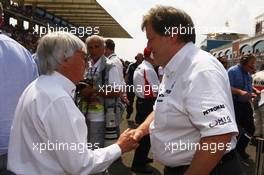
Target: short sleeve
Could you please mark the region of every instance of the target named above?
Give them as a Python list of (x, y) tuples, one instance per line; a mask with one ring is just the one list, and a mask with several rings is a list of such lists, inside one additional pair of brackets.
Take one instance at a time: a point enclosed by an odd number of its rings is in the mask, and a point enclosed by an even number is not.
[(190, 84), (190, 88), (186, 96), (185, 103), (186, 109), (189, 114), (191, 122), (200, 130), (201, 137), (205, 137), (209, 136), (218, 135), (234, 132), (238, 132), (235, 120), (234, 112), (231, 94), (231, 90), (229, 84), (227, 76), (223, 75), (219, 72), (215, 71), (204, 71), (196, 74), (193, 78)]

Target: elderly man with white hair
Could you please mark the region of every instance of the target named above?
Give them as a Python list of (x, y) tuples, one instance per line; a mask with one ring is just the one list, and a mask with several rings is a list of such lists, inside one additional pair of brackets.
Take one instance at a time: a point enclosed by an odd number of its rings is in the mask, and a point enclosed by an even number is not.
[(45, 175), (64, 175), (68, 174), (81, 175), (85, 175), (104, 171), (111, 163), (120, 157), (122, 153), (129, 151), (138, 145), (131, 139), (126, 131), (121, 135), (117, 143), (102, 149), (89, 150), (95, 145), (88, 144), (86, 139), (87, 131), (84, 116), (75, 105), (72, 98), (75, 90), (75, 84), (82, 80), (85, 68), (86, 48), (84, 43), (78, 38), (70, 33), (62, 32), (48, 33), (40, 40), (37, 50), (42, 75), (34, 81), (26, 88), (21, 97), (17, 106), (14, 121), (12, 126), (8, 156), (8, 168), (16, 174)]
[[(82, 90), (82, 95), (87, 98), (88, 103), (88, 107), (86, 117), (87, 117), (88, 133), (88, 138), (89, 142), (93, 143), (97, 143), (100, 148), (108, 145), (108, 142), (112, 142), (119, 134), (120, 130), (119, 128), (120, 120), (120, 109), (118, 105), (119, 99), (122, 93), (121, 88), (122, 83), (121, 82), (117, 67), (113, 64), (108, 63), (107, 59), (104, 55), (105, 49), (105, 42), (103, 37), (95, 35), (91, 35), (93, 36), (88, 37), (85, 42), (91, 59), (88, 64), (87, 72), (85, 76), (87, 82), (90, 82), (86, 88)], [(115, 128), (114, 132), (109, 139), (106, 131), (105, 127), (110, 129)], [(105, 137), (107, 142), (105, 144)]]

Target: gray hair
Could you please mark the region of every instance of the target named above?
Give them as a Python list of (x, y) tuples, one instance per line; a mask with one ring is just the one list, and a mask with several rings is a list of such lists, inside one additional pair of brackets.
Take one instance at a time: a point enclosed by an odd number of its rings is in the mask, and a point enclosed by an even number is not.
[(88, 37), (85, 42), (87, 45), (92, 41), (95, 41), (100, 43), (102, 45), (100, 46), (104, 48), (105, 46), (105, 41), (103, 37), (97, 35), (93, 35), (89, 37)]
[(40, 73), (45, 74), (50, 74), (54, 72), (59, 66), (60, 65), (62, 60), (70, 57), (74, 54), (76, 50), (81, 49), (86, 53), (87, 53), (86, 47), (84, 43), (76, 36), (70, 33), (61, 31), (57, 31), (59, 32), (55, 32), (49, 33), (42, 37), (39, 41), (37, 49), (37, 56), (39, 60)]

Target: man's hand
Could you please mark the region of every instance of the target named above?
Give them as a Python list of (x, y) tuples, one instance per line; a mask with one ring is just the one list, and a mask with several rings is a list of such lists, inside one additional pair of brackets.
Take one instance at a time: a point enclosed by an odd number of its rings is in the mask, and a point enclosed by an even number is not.
[(137, 142), (142, 139), (145, 135), (149, 134), (149, 126), (150, 124), (153, 120), (154, 116), (154, 112), (152, 112), (147, 118), (137, 129), (132, 129), (134, 130), (129, 129), (125, 130), (120, 136), (117, 142), (117, 143), (120, 147), (123, 153), (130, 151), (138, 147), (138, 143)]
[(134, 129), (129, 131), (130, 137), (132, 137), (135, 141), (139, 142), (144, 136), (144, 134), (142, 130), (138, 128), (136, 129)]
[(131, 130), (129, 129), (128, 129), (124, 131), (120, 136), (117, 142), (117, 143), (121, 149), (122, 153), (122, 154), (126, 152), (128, 152), (132, 150), (137, 148), (139, 145), (136, 140), (133, 139), (132, 134), (133, 133), (128, 132)]
[(246, 99), (249, 100), (251, 100), (252, 96), (252, 94), (247, 92), (248, 91), (241, 90), (240, 95)]
[(136, 141), (138, 142), (139, 141), (146, 135), (149, 134), (149, 127), (154, 118), (154, 112), (151, 112), (147, 118), (138, 128), (132, 130), (128, 130), (130, 131), (128, 132), (131, 137)]

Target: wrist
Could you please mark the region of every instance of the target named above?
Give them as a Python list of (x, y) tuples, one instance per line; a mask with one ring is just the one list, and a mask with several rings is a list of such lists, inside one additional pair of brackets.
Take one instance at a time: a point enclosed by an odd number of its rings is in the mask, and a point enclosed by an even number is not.
[(245, 96), (245, 91), (244, 90), (240, 90), (239, 93), (239, 95), (243, 96), (244, 94)]
[(119, 140), (115, 143), (119, 146), (121, 154), (125, 153), (124, 152), (124, 149), (122, 144)]
[(141, 138), (148, 134), (149, 132), (149, 128), (144, 126), (139, 126), (137, 129), (140, 134), (141, 132), (140, 136), (141, 134)]

